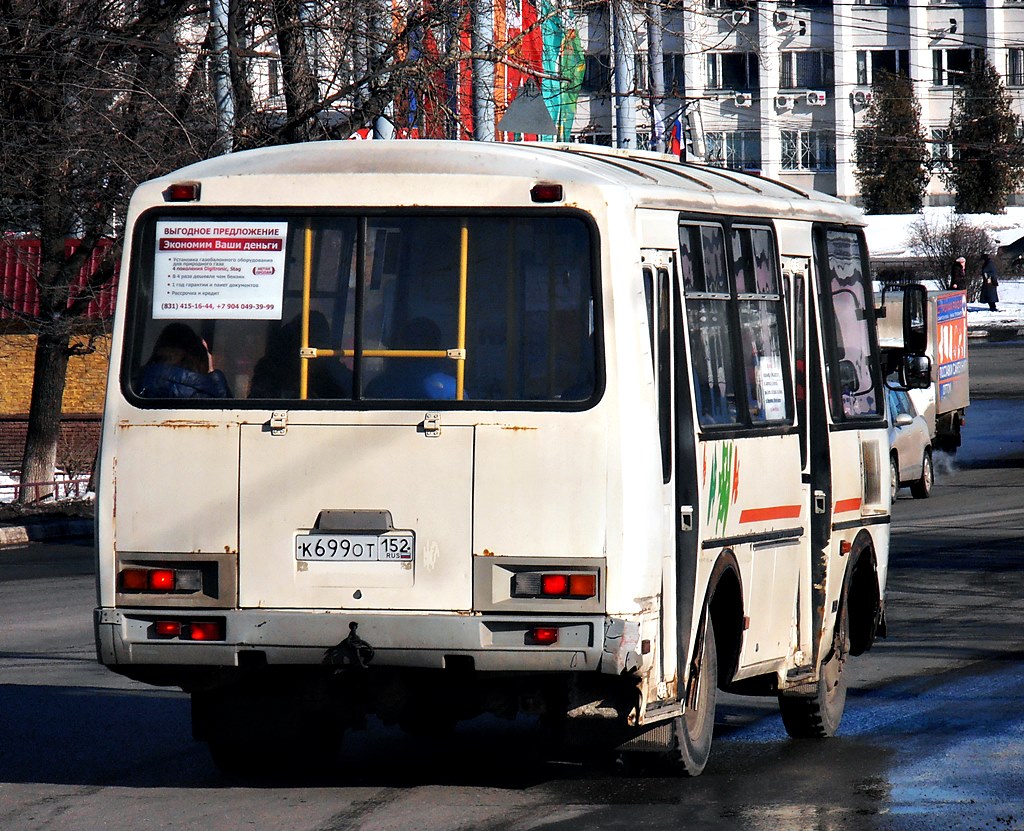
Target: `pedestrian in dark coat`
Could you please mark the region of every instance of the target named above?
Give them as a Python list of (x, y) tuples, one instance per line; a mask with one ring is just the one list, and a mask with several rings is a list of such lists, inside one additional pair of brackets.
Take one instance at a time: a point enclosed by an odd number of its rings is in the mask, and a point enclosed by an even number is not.
[(983, 256), (981, 272), (982, 278), (982, 284), (980, 292), (980, 299), (989, 305), (989, 309), (994, 312), (998, 310), (996, 306), (998, 299), (998, 274), (995, 263), (991, 257), (987, 254)]
[(965, 291), (967, 288), (966, 265), (966, 259), (960, 256), (954, 263), (950, 279), (949, 290), (956, 290)]

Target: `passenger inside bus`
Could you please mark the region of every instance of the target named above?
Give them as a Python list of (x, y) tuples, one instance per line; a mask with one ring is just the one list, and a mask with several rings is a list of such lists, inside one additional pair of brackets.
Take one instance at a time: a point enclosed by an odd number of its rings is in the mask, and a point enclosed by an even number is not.
[[(446, 371), (452, 366), (447, 358), (429, 357), (387, 357), (384, 370), (366, 384), (364, 397), (370, 399), (418, 399), (451, 400), (456, 397), (456, 378)], [(391, 345), (390, 349), (436, 351), (444, 348), (441, 330), (436, 322), (426, 317), (418, 317), (405, 321)]]
[[(297, 316), (270, 335), (266, 352), (254, 369), (248, 398), (296, 399), (300, 397), (300, 381), (301, 314)], [(344, 364), (332, 357), (310, 359), (307, 390), (307, 399), (350, 399), (352, 395), (352, 373)], [(321, 312), (314, 310), (309, 315), (309, 345), (323, 349), (328, 348), (331, 341), (330, 328), (326, 318)]]
[(214, 368), (212, 356), (205, 341), (188, 325), (180, 322), (174, 322), (167, 325), (158, 336), (150, 360), (143, 366), (139, 387), (139, 394), (145, 397), (160, 398), (228, 398), (232, 397), (226, 378), (222, 372)]

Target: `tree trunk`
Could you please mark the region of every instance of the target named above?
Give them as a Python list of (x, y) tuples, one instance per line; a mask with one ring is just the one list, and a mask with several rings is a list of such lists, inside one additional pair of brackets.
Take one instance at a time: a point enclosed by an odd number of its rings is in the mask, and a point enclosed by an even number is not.
[[(41, 333), (37, 339), (34, 366), (34, 376), (29, 414), (27, 437), (22, 466), (21, 479), (22, 485), (53, 481), (62, 414), (62, 402), (69, 358), (67, 337)], [(23, 487), (20, 492), (19, 503), (26, 504), (50, 495), (50, 491)]]

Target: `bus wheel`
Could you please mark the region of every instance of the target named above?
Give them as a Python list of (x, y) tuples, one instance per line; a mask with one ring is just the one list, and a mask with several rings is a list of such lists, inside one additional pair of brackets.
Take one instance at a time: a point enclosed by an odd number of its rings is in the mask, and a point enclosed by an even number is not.
[(686, 709), (684, 715), (674, 720), (674, 731), (673, 748), (668, 754), (671, 765), (676, 774), (693, 777), (700, 775), (706, 764), (711, 750), (717, 694), (717, 678), (718, 674), (716, 645), (713, 625), (708, 614), (699, 665), (696, 672), (692, 672), (686, 698)]
[(780, 692), (778, 699), (783, 722), (788, 735), (795, 738), (823, 738), (833, 736), (838, 729), (845, 709), (846, 693), (846, 680), (843, 673), (849, 654), (848, 618), (844, 602), (832, 651), (820, 666), (819, 677), (812, 694), (795, 694)]

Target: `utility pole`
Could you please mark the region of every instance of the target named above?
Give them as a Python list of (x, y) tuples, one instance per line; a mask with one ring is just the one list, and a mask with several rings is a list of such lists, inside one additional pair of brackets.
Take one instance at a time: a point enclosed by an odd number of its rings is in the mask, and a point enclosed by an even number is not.
[(647, 36), (650, 91), (651, 149), (661, 153), (666, 150), (664, 102), (665, 98), (664, 57), (662, 7), (660, 0), (647, 0)]
[(472, 63), (473, 73), (472, 83), (474, 139), (478, 141), (495, 141), (495, 104), (494, 97), (495, 75), (493, 61), (485, 57), (493, 54), (494, 40), (494, 9), (492, 0), (475, 0), (474, 6), (471, 44), (475, 56)]
[(615, 146), (621, 148), (636, 149), (636, 112), (635, 33), (633, 17), (633, 0), (613, 0), (611, 7), (612, 22), (613, 82), (613, 108), (616, 115), (615, 122)]
[(211, 0), (210, 9), (212, 56), (212, 71), (217, 120), (215, 151), (217, 155), (229, 154), (233, 149), (233, 134), (235, 123), (235, 112), (228, 47), (228, 12), (229, 0)]

